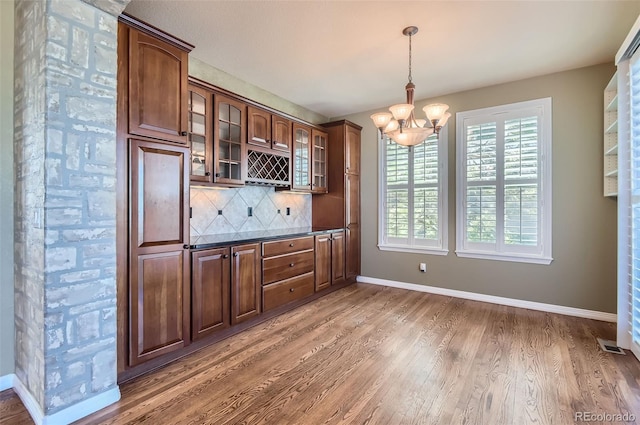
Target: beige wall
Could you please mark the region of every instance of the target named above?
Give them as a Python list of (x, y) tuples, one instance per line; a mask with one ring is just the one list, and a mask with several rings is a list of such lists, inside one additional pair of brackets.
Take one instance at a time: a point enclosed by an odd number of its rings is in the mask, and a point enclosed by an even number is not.
[[(613, 64), (604, 64), (445, 96), (415, 103), (419, 112), (425, 104), (437, 101), (448, 103), (454, 116), (449, 122), (449, 254), (444, 257), (381, 251), (377, 247), (378, 154), (376, 130), (368, 116), (374, 111), (344, 117), (362, 126), (362, 276), (372, 277), (512, 298), (614, 313), (616, 308), (616, 199), (603, 198), (603, 141), (603, 90), (615, 70)], [(455, 255), (455, 112), (504, 104), (552, 96), (553, 108), (553, 261), (550, 265), (540, 265), (460, 258)], [(428, 267), (426, 275), (418, 271), (418, 262), (426, 262)], [(434, 83), (417, 79), (416, 85)], [(404, 92), (399, 85), (398, 96)]]
[(0, 68), (0, 235), (0, 377), (14, 372), (14, 338), (13, 251), (13, 84), (13, 60), (14, 0), (2, 0), (0, 4), (0, 55), (3, 59)]
[(190, 56), (189, 61), (189, 75), (257, 102), (293, 116), (313, 124), (319, 124), (328, 121), (327, 117), (309, 110), (256, 86), (239, 79), (234, 76)]

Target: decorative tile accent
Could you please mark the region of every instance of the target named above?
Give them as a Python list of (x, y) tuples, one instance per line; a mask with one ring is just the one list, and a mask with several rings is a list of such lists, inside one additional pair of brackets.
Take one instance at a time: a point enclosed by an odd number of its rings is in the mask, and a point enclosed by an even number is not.
[[(311, 226), (311, 194), (294, 194), (286, 192), (276, 192), (273, 187), (253, 186), (247, 186), (242, 188), (221, 190), (195, 187), (191, 187), (191, 205), (193, 209), (191, 223), (191, 236), (231, 233), (272, 229), (281, 229)], [(253, 216), (248, 218), (247, 207), (253, 207)], [(291, 215), (287, 216), (286, 211), (288, 206), (291, 210)], [(223, 215), (218, 215), (217, 209), (223, 210)]]

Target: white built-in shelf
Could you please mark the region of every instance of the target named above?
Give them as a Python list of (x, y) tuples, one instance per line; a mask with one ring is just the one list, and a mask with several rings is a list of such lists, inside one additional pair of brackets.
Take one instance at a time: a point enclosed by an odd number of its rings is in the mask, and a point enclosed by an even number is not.
[(617, 197), (618, 175), (618, 112), (617, 72), (611, 79), (604, 90), (603, 97), (604, 114), (603, 119), (604, 128), (603, 141), (603, 175), (603, 181), (604, 185), (603, 192), (604, 196), (609, 197)]
[(606, 106), (605, 111), (606, 112), (617, 112), (618, 108), (618, 97), (617, 92), (609, 104)]

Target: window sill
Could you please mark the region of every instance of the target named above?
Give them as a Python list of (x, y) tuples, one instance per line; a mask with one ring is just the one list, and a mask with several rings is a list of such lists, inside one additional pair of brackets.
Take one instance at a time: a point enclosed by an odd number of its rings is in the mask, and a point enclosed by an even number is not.
[(404, 252), (408, 253), (427, 254), (445, 256), (450, 252), (448, 250), (439, 248), (431, 247), (412, 247), (404, 246), (392, 245), (386, 244), (388, 245), (378, 245), (378, 249), (382, 251)]
[(456, 256), (464, 258), (471, 258), (489, 260), (493, 260), (514, 262), (549, 265), (554, 259), (550, 257), (538, 256), (534, 256), (523, 254), (503, 254), (474, 251), (464, 251), (456, 250)]

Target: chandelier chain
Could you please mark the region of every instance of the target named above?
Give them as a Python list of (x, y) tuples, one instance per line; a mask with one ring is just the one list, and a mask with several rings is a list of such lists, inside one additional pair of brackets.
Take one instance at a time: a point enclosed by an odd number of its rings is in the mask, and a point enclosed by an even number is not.
[(408, 79), (411, 84), (412, 81), (412, 36), (413, 35), (409, 34), (409, 72)]

